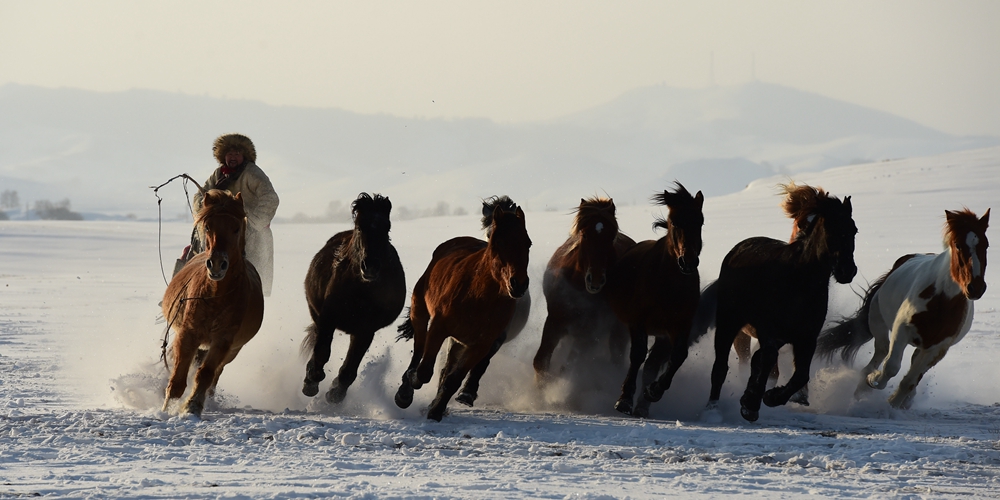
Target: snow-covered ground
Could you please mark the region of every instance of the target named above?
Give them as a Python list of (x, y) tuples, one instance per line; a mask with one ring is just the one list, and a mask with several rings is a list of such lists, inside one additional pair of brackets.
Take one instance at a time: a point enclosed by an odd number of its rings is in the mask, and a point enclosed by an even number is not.
[[(737, 406), (749, 370), (737, 366), (734, 354), (718, 412), (705, 412), (712, 355), (705, 340), (697, 345), (648, 421), (621, 417), (612, 409), (623, 374), (622, 367), (568, 369), (561, 380), (543, 391), (535, 387), (530, 362), (539, 341), (545, 310), (539, 284), (544, 263), (566, 236), (571, 219), (568, 207), (562, 212), (529, 212), (534, 305), (528, 328), (500, 352), (484, 378), (476, 410), (453, 405), (442, 423), (428, 422), (420, 413), (433, 396), (434, 384), (418, 391), (411, 409), (399, 410), (391, 401), (412, 345), (393, 342), (395, 330), (381, 331), (344, 403), (335, 407), (300, 395), (304, 366), (297, 349), (309, 320), (301, 287), (309, 260), (328, 237), (346, 225), (275, 225), (276, 279), (261, 331), (222, 376), (218, 398), (200, 420), (160, 413), (166, 374), (158, 358), (164, 325), (154, 323), (165, 284), (159, 270), (158, 239), (167, 271), (190, 233), (187, 225), (136, 222), (0, 222), (0, 497), (267, 498), (621, 498), (751, 496), (786, 497), (994, 497), (1000, 494), (1000, 290), (989, 290), (977, 304), (973, 331), (922, 381), (912, 410), (891, 410), (882, 391), (855, 402), (856, 368), (815, 363), (810, 406), (763, 407), (758, 423), (743, 422)], [(859, 229), (856, 257), (860, 270), (853, 286), (832, 285), (831, 317), (854, 311), (861, 286), (879, 276), (902, 253), (940, 252), (943, 211), (967, 206), (980, 214), (1000, 199), (1000, 147), (941, 156), (845, 167), (797, 177), (795, 181), (823, 186), (837, 196), (852, 195)], [(707, 199), (701, 272), (704, 284), (716, 276), (722, 256), (738, 241), (753, 234), (786, 238), (791, 226), (781, 213), (775, 187), (784, 178), (758, 180), (741, 193)], [(471, 215), (395, 222), (392, 233), (412, 286), (438, 242), (460, 234), (478, 235), (478, 219)], [(651, 238), (652, 206), (620, 207), (621, 228), (636, 239)], [(337, 337), (328, 372), (335, 372), (347, 345), (343, 335)], [(472, 199), (495, 193), (467, 193)], [(553, 364), (566, 359), (563, 348)]]

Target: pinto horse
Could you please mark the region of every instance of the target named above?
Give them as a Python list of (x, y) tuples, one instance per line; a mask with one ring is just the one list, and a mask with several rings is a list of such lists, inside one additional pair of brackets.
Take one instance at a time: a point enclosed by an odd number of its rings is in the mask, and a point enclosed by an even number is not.
[(406, 295), (404, 271), (397, 253), (389, 238), (391, 203), (389, 199), (378, 194), (361, 193), (352, 204), (353, 229), (336, 233), (313, 258), (305, 279), (305, 293), (313, 323), (307, 330), (307, 335), (303, 342), (303, 352), (312, 353), (307, 365), (302, 391), (307, 397), (315, 396), (319, 390), (319, 382), (325, 378), (324, 366), (331, 356), (331, 344), (335, 330), (339, 329), (350, 336), (350, 345), (342, 366), (325, 397), (328, 402), (339, 403), (343, 400), (349, 387), (356, 380), (358, 368), (377, 331), (395, 321), (404, 306)]
[(503, 343), (516, 309), (518, 299), (526, 293), (528, 286), (528, 254), (531, 243), (526, 230), (524, 212), (506, 197), (492, 198), (488, 205), (492, 208), (487, 242), (471, 237), (457, 237), (440, 244), (433, 253), (431, 262), (414, 287), (408, 319), (399, 327), (400, 339), (413, 338), (414, 344), (413, 355), (395, 397), (396, 405), (406, 409), (412, 402), (413, 392), (431, 379), (436, 358), (445, 340), (450, 337), (454, 340), (449, 350), (436, 397), (428, 409), (427, 418), (438, 421), (442, 419), (448, 403), (468, 374), (477, 387), (466, 387), (460, 397), (474, 402), (479, 381), (491, 358)]
[(971, 328), (975, 301), (982, 297), (986, 289), (985, 274), (987, 262), (989, 208), (980, 219), (967, 209), (962, 211), (946, 211), (945, 239), (946, 250), (939, 254), (911, 254), (899, 258), (890, 270), (871, 285), (864, 295), (862, 305), (855, 315), (840, 322), (820, 335), (818, 347), (820, 354), (830, 357), (839, 349), (845, 361), (852, 361), (860, 347), (875, 338), (875, 351), (872, 359), (862, 371), (855, 397), (873, 388), (881, 390), (900, 369), (903, 352), (908, 344), (915, 347), (909, 370), (888, 400), (895, 408), (910, 408), (915, 388), (925, 373), (945, 356), (949, 348), (960, 341)]
[(543, 382), (549, 374), (549, 368), (553, 352), (564, 337), (570, 336), (574, 342), (574, 353), (591, 350), (593, 345), (582, 346), (577, 344), (593, 344), (607, 340), (613, 357), (622, 358), (628, 341), (628, 330), (615, 316), (608, 303), (606, 295), (601, 293), (607, 281), (607, 277), (619, 256), (636, 244), (633, 240), (620, 232), (615, 214), (616, 208), (612, 199), (595, 197), (581, 200), (576, 212), (569, 238), (556, 250), (547, 265), (543, 278), (543, 288), (548, 312), (543, 328), (541, 342), (533, 361), (537, 382)]
[(227, 192), (213, 189), (206, 192), (203, 207), (196, 216), (195, 223), (200, 225), (205, 236), (206, 250), (191, 259), (170, 281), (162, 302), (162, 313), (175, 333), (172, 346), (173, 369), (166, 390), (163, 411), (168, 411), (172, 402), (182, 396), (186, 388), (188, 372), (193, 362), (201, 362), (194, 379), (194, 389), (181, 410), (200, 417), (207, 397), (213, 394), (224, 367), (234, 359), (242, 347), (256, 335), (262, 323), (264, 304), (260, 278), (252, 264), (244, 258), (246, 219), (241, 193), (232, 196)]
[[(818, 188), (791, 184), (784, 187), (786, 197), (783, 206), (786, 213), (796, 221), (797, 235), (791, 243), (764, 237), (749, 238), (737, 244), (724, 258), (718, 279), (703, 291), (701, 311), (714, 311), (716, 357), (712, 371), (709, 408), (716, 405), (728, 371), (729, 352), (737, 335), (748, 325), (755, 331), (760, 347), (751, 358), (751, 373), (746, 390), (740, 401), (742, 417), (751, 422), (758, 420), (761, 401), (771, 407), (786, 404), (795, 393), (806, 386), (818, 336), (823, 326), (828, 308), (830, 274), (841, 284), (851, 283), (857, 271), (853, 256), (857, 228), (852, 217), (852, 207), (849, 195), (842, 201)], [(787, 384), (765, 391), (768, 377), (776, 363), (779, 349), (786, 343), (793, 344), (794, 372)], [(702, 336), (713, 322), (699, 322), (692, 339)]]
[[(635, 245), (624, 253), (612, 270), (606, 292), (612, 309), (619, 320), (628, 326), (630, 336), (629, 367), (616, 408), (620, 412), (641, 417), (647, 417), (650, 403), (658, 401), (670, 386), (674, 375), (688, 355), (688, 340), (693, 318), (699, 302), (700, 279), (698, 272), (699, 256), (702, 249), (703, 204), (705, 196), (699, 191), (694, 197), (679, 182), (674, 192), (666, 190), (652, 198), (654, 203), (668, 207), (668, 217), (655, 222), (654, 227), (667, 229), (667, 235), (657, 240), (646, 240)], [(637, 404), (633, 406), (638, 372), (645, 359), (641, 381), (644, 388)], [(656, 337), (652, 348), (647, 349), (650, 334)]]

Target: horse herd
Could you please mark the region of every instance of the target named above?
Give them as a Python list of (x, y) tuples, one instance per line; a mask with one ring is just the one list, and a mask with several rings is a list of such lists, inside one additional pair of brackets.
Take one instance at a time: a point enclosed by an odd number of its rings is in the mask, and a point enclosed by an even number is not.
[[(920, 377), (971, 329), (973, 302), (984, 294), (989, 210), (980, 217), (968, 210), (946, 212), (944, 253), (904, 255), (864, 292), (860, 310), (824, 331), (831, 275), (838, 283), (851, 283), (857, 272), (854, 255), (856, 229), (849, 195), (842, 200), (814, 186), (785, 185), (783, 209), (794, 222), (789, 242), (759, 236), (739, 242), (724, 258), (718, 279), (702, 290), (698, 271), (702, 240), (704, 196), (678, 184), (652, 198), (669, 212), (653, 225), (666, 230), (664, 237), (637, 243), (619, 231), (612, 199), (583, 199), (576, 210), (570, 237), (550, 258), (542, 280), (547, 309), (540, 345), (533, 361), (537, 384), (552, 380), (551, 358), (558, 343), (581, 332), (607, 343), (613, 357), (627, 357), (628, 369), (615, 409), (641, 418), (664, 395), (694, 342), (714, 327), (715, 358), (708, 405), (715, 405), (728, 371), (729, 351), (735, 346), (742, 361), (749, 356), (750, 336), (760, 344), (750, 360), (751, 375), (740, 403), (743, 418), (756, 422), (761, 403), (774, 407), (792, 401), (808, 404), (806, 389), (812, 357), (840, 355), (851, 361), (861, 346), (875, 338), (875, 355), (863, 370), (856, 395), (872, 388), (881, 389), (898, 373), (904, 347), (915, 346), (911, 367), (889, 400), (894, 407), (908, 408)], [(484, 199), (482, 225), (486, 238), (458, 237), (439, 244), (413, 290), (405, 321), (398, 327), (399, 339), (413, 339), (413, 354), (394, 399), (404, 409), (412, 403), (414, 392), (431, 380), (437, 355), (448, 338), (452, 340), (427, 417), (440, 422), (451, 399), (472, 407), (492, 356), (525, 326), (531, 301), (528, 291), (529, 240), (523, 210), (507, 196)], [(163, 298), (163, 313), (174, 335), (169, 357), (173, 365), (163, 409), (169, 411), (185, 392), (189, 368), (196, 367), (193, 391), (179, 411), (200, 415), (224, 368), (259, 330), (264, 312), (260, 280), (252, 264), (244, 259), (246, 221), (241, 196), (211, 189), (196, 220), (205, 233), (206, 249), (173, 277)], [(395, 322), (407, 301), (403, 266), (389, 238), (391, 202), (384, 196), (362, 193), (352, 204), (354, 228), (334, 235), (313, 258), (304, 283), (311, 321), (302, 351), (308, 355), (302, 392), (311, 397), (318, 393), (336, 329), (351, 336), (348, 352), (325, 397), (330, 403), (342, 402), (377, 331)], [(778, 348), (791, 343), (795, 370), (785, 384), (765, 389), (776, 370)]]

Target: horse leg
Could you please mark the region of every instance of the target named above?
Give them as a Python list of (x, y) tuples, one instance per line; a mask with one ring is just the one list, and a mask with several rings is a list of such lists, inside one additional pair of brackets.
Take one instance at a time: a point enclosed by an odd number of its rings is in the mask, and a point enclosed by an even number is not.
[(168, 411), (171, 401), (180, 399), (186, 389), (187, 383), (187, 376), (198, 347), (196, 343), (189, 341), (186, 332), (176, 332), (173, 349), (174, 353), (173, 357), (174, 361), (172, 373), (167, 386), (162, 411)]
[(884, 389), (888, 381), (897, 374), (901, 367), (901, 363), (904, 350), (913, 334), (917, 334), (914, 326), (901, 320), (897, 320), (890, 335), (889, 351), (881, 370), (877, 369), (869, 374), (867, 378), (868, 385), (879, 390)]
[(458, 390), (469, 371), (469, 360), (474, 358), (470, 349), (454, 341), (448, 353), (447, 361), (441, 375), (441, 379), (436, 396), (428, 409), (427, 418), (440, 422), (446, 410), (448, 401)]
[(626, 357), (626, 353), (629, 348), (629, 332), (626, 326), (615, 319), (612, 317), (613, 324), (609, 330), (608, 344), (611, 362), (616, 366), (622, 366)]
[[(227, 356), (218, 366), (215, 372), (215, 375), (207, 394), (209, 399), (214, 397), (217, 385), (225, 366), (226, 366), (233, 361), (242, 348), (242, 347), (237, 347), (231, 348)], [(207, 350), (198, 352), (202, 353), (202, 361), (204, 360), (204, 356), (207, 355)]]
[(550, 311), (544, 323), (541, 341), (539, 348), (533, 360), (533, 366), (535, 373), (535, 380), (537, 385), (543, 385), (549, 375), (549, 369), (552, 355), (561, 340), (568, 331), (566, 327), (567, 318), (561, 315), (554, 314)]
[[(733, 324), (725, 318), (718, 318), (714, 344), (715, 358), (711, 374), (711, 387), (708, 407), (713, 408), (717, 403), (720, 398), (722, 385), (724, 384), (728, 373), (728, 367), (729, 354), (735, 339), (740, 332), (740, 326)], [(721, 308), (717, 310), (717, 316), (722, 310)]]
[(874, 340), (874, 351), (873, 356), (869, 363), (862, 369), (860, 379), (854, 394), (855, 399), (859, 399), (873, 388), (868, 383), (870, 374), (880, 365), (887, 360), (890, 349), (889, 335), (888, 337), (889, 328), (878, 307), (879, 296), (876, 294), (872, 301), (869, 316), (869, 331), (873, 334)]
[(901, 381), (898, 387), (888, 399), (891, 406), (902, 409), (909, 409), (912, 403), (916, 386), (921, 380), (924, 374), (941, 360), (947, 352), (950, 346), (942, 343), (926, 349), (916, 348), (912, 356), (910, 369)]
[[(765, 392), (763, 398), (763, 403), (769, 407), (773, 407), (785, 404), (794, 397), (806, 398), (804, 405), (808, 405), (807, 393), (803, 394), (807, 389), (812, 359), (815, 353), (816, 336), (811, 336), (806, 339), (800, 340), (793, 344), (794, 371), (786, 385), (775, 387)], [(774, 360), (777, 361), (777, 352)]]
[(636, 385), (636, 379), (638, 375), (639, 369), (645, 359), (647, 352), (648, 336), (643, 326), (633, 325), (629, 327), (631, 344), (629, 360), (630, 362), (626, 378), (623, 383), (621, 395), (615, 405), (615, 409), (620, 412), (627, 415), (631, 415), (633, 410), (633, 402)]
[(662, 396), (664, 392), (670, 388), (674, 376), (686, 359), (688, 355), (688, 341), (691, 324), (690, 322), (685, 322), (677, 329), (670, 332), (669, 341), (673, 346), (670, 353), (666, 368), (654, 382), (645, 388), (644, 395), (652, 401), (658, 401)]
[(648, 419), (650, 404), (659, 400), (659, 396), (654, 399), (648, 392), (649, 386), (654, 385), (664, 364), (671, 352), (671, 344), (668, 338), (656, 336), (653, 344), (650, 349), (642, 368), (639, 386), (644, 388), (632, 412), (632, 416)]
[(465, 406), (472, 407), (478, 396), (478, 391), (481, 378), (485, 373), (490, 363), (491, 359), (499, 350), (507, 338), (507, 333), (505, 330), (491, 346), (490, 350), (486, 355), (471, 371), (464, 385), (455, 400)]
[(770, 371), (777, 360), (777, 348), (768, 342), (760, 342), (760, 347), (751, 358), (751, 372), (746, 391), (740, 400), (741, 408), (741, 415), (746, 421), (755, 422), (759, 417), (759, 410)]
[(323, 305), (318, 317), (314, 317), (314, 332), (315, 336), (312, 355), (306, 366), (306, 372), (302, 389), (303, 394), (309, 397), (315, 396), (319, 391), (319, 383), (326, 378), (324, 367), (329, 360), (331, 353), (331, 347), (336, 325), (333, 315), (334, 304), (328, 300)]
[(200, 417), (204, 407), (206, 396), (213, 382), (216, 378), (217, 371), (223, 361), (229, 353), (231, 347), (224, 342), (212, 344), (202, 364), (197, 371), (194, 380), (194, 387), (192, 393), (184, 405), (184, 411)]
[(332, 383), (330, 390), (326, 394), (326, 401), (336, 404), (342, 402), (350, 385), (356, 380), (358, 369), (363, 358), (373, 341), (375, 332), (354, 334), (350, 336), (350, 345), (346, 356), (337, 376)]
[[(415, 316), (413, 308), (411, 308), (410, 316), (407, 320), (414, 331), (414, 347), (410, 362), (402, 377), (401, 384), (394, 398), (395, 403), (401, 408), (408, 408), (412, 402), (414, 389), (420, 387), (421, 385), (414, 385), (416, 369), (420, 362), (423, 352), (423, 348), (427, 333), (427, 321), (425, 317)], [(419, 380), (415, 382), (419, 384)]]

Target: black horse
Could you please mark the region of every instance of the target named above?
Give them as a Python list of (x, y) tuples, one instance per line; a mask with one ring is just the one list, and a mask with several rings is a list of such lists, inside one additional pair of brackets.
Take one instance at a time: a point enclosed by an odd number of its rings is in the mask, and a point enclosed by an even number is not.
[[(692, 343), (709, 329), (714, 315), (716, 357), (711, 376), (712, 385), (709, 406), (713, 407), (717, 402), (728, 371), (729, 354), (735, 338), (747, 324), (755, 329), (760, 347), (751, 360), (751, 373), (747, 388), (741, 399), (741, 415), (750, 422), (758, 420), (761, 401), (771, 407), (786, 404), (795, 393), (806, 386), (818, 336), (824, 324), (828, 306), (830, 274), (841, 284), (850, 283), (858, 271), (853, 258), (857, 228), (852, 217), (852, 208), (849, 195), (842, 202), (821, 189), (791, 184), (785, 187), (786, 198), (782, 208), (795, 220), (796, 234), (791, 244), (765, 237), (749, 238), (737, 244), (724, 258), (718, 280), (704, 290), (692, 334)], [(795, 370), (787, 384), (765, 391), (768, 377), (776, 363), (779, 348), (787, 343), (792, 343)]]
[(344, 399), (347, 390), (357, 377), (357, 370), (374, 337), (375, 332), (395, 321), (404, 306), (406, 295), (404, 272), (398, 254), (389, 239), (391, 203), (389, 199), (378, 194), (361, 193), (351, 206), (355, 229), (336, 233), (313, 258), (305, 279), (305, 293), (313, 323), (307, 330), (307, 335), (303, 343), (303, 352), (312, 354), (308, 362), (302, 392), (311, 397), (318, 393), (320, 383), (325, 377), (324, 366), (329, 359), (333, 332), (338, 329), (351, 336), (350, 345), (343, 364), (326, 397), (328, 402), (339, 403)]

